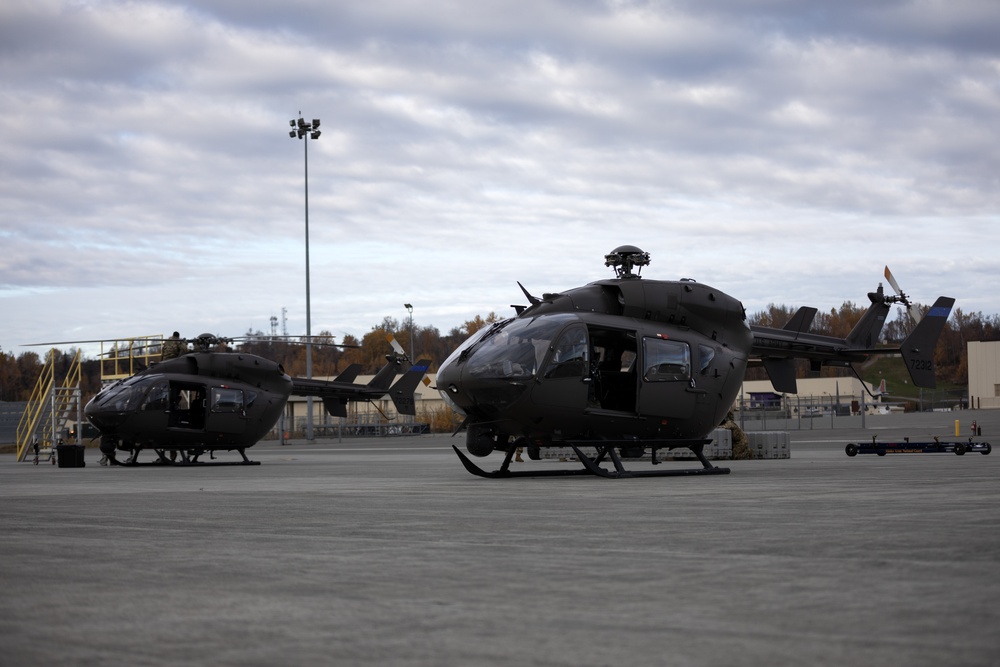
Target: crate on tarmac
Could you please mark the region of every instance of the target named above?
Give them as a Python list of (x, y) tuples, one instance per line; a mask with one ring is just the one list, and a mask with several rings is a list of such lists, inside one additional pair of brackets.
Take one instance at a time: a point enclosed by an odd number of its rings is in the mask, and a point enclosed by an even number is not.
[(763, 431), (761, 432), (751, 432), (747, 433), (750, 448), (754, 459), (785, 459), (790, 458), (791, 443), (789, 431)]

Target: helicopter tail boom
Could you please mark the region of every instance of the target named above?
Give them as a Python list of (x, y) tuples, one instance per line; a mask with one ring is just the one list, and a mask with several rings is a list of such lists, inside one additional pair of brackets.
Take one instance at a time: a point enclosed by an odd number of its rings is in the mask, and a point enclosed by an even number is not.
[(362, 385), (337, 380), (333, 381), (294, 378), (292, 394), (302, 396), (312, 396), (321, 398), (325, 408), (332, 417), (347, 417), (346, 405), (352, 401), (369, 401), (378, 400), (388, 394), (399, 413), (413, 415), (415, 411), (414, 391), (426, 373), (430, 365), (430, 360), (422, 360), (413, 365), (394, 385), (389, 385), (397, 373), (400, 362), (394, 363), (390, 358), (390, 363), (383, 367), (368, 384)]
[(882, 296), (881, 291), (870, 294), (872, 304), (845, 340), (806, 332), (812, 314), (801, 308), (782, 329), (751, 326), (754, 336), (752, 363), (762, 363), (776, 391), (796, 394), (796, 371), (794, 359), (809, 359), (816, 371), (823, 365), (843, 366), (863, 361), (872, 355), (902, 354), (915, 385), (928, 388), (935, 387), (933, 356), (938, 339), (949, 316), (955, 299), (941, 296), (900, 347), (874, 347), (885, 321), (893, 299)]

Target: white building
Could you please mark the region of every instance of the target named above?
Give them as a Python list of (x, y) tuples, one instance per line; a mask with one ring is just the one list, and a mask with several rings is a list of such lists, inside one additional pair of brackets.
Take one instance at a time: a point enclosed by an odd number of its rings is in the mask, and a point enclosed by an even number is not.
[[(427, 422), (435, 412), (449, 410), (436, 389), (436, 373), (429, 373), (426, 377), (429, 383), (420, 383), (414, 393), (416, 416), (397, 415), (394, 405), (387, 394), (377, 401), (351, 401), (347, 407), (348, 416), (345, 421), (351, 423), (362, 423), (385, 422), (387, 417), (393, 422)], [(307, 415), (307, 397), (292, 395), (286, 405), (285, 416), (289, 424), (299, 424)], [(325, 427), (338, 424), (340, 420), (326, 413), (322, 400), (313, 399), (313, 413), (314, 423)], [(374, 375), (359, 375), (354, 382), (363, 385), (371, 381)], [(331, 380), (336, 379), (332, 376), (315, 378), (319, 380)], [(296, 427), (288, 426), (286, 430), (293, 431)]]
[[(873, 397), (874, 389), (871, 384), (862, 382), (855, 377), (837, 377), (835, 378), (797, 378), (797, 394), (783, 394), (776, 392), (769, 380), (745, 381), (737, 398), (737, 405), (742, 405), (747, 409), (764, 408), (785, 410), (790, 417), (819, 411), (827, 414), (832, 410), (854, 414), (858, 413), (864, 404), (870, 414), (880, 403)], [(773, 397), (769, 403), (767, 396)]]
[(1000, 408), (1000, 341), (969, 341), (967, 345), (968, 363), (968, 375), (969, 407), (973, 409), (993, 409)]

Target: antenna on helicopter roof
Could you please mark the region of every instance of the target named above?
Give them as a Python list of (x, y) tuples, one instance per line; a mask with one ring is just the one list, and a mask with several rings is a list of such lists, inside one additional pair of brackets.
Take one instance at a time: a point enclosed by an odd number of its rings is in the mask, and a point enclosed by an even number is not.
[[(629, 245), (623, 245), (615, 249), (610, 253), (605, 256), (605, 265), (613, 267), (615, 271), (616, 275), (619, 279), (640, 279), (641, 267), (648, 265), (650, 262), (650, 255), (637, 247)], [(639, 267), (639, 271), (634, 274), (632, 272), (632, 267)]]

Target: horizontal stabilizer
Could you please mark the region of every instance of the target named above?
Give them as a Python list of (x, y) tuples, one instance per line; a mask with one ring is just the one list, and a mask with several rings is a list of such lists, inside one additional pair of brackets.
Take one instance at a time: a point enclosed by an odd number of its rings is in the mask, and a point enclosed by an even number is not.
[(919, 387), (932, 389), (936, 387), (934, 357), (935, 349), (940, 335), (950, 315), (955, 299), (947, 297), (939, 297), (909, 336), (903, 342), (900, 351), (914, 384)]

